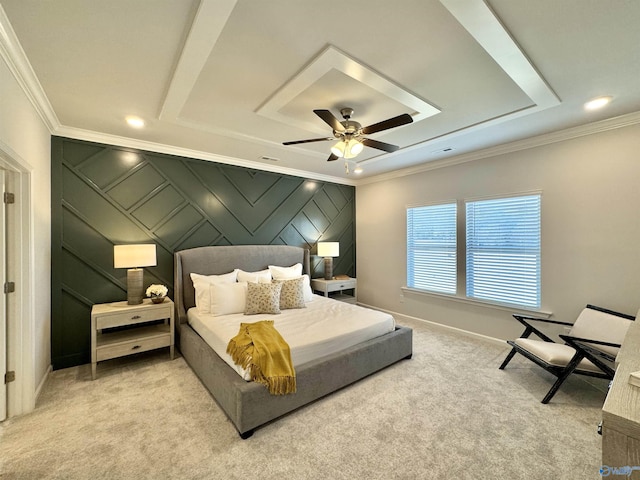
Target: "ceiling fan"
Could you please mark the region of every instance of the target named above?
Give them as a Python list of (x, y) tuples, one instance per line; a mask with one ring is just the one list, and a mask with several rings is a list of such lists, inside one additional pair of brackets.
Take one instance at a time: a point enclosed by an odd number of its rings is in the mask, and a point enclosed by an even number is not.
[(285, 142), (282, 145), (290, 145), (322, 141), (340, 140), (332, 148), (328, 161), (333, 161), (343, 157), (347, 159), (356, 157), (362, 150), (364, 146), (370, 147), (388, 152), (399, 150), (398, 146), (363, 137), (363, 136), (411, 123), (414, 119), (407, 113), (364, 127), (359, 123), (350, 119), (354, 112), (353, 108), (342, 108), (340, 112), (345, 121), (340, 121), (328, 110), (314, 110), (314, 113), (318, 116), (333, 129), (333, 137), (327, 137)]

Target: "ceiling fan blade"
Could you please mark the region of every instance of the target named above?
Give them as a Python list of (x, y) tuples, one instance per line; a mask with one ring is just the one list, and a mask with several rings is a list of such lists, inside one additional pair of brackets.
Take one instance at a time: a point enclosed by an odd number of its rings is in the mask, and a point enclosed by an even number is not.
[(366, 135), (389, 129), (403, 125), (408, 124), (413, 122), (411, 115), (405, 113), (400, 115), (380, 122), (363, 128), (361, 133)]
[(393, 152), (399, 149), (399, 146), (394, 145), (370, 139), (362, 139), (361, 142), (366, 146), (381, 150), (388, 152)]
[(334, 161), (338, 159), (339, 157), (335, 155), (332, 153), (327, 160), (328, 161)]
[(333, 137), (325, 137), (321, 138), (308, 139), (304, 140), (294, 141), (283, 142), (283, 145), (290, 145), (306, 143), (322, 141), (332, 140), (336, 139)]
[(328, 110), (313, 110), (315, 114), (321, 118), (325, 122), (330, 126), (331, 126), (334, 131), (339, 132), (343, 132), (345, 129), (338, 119)]

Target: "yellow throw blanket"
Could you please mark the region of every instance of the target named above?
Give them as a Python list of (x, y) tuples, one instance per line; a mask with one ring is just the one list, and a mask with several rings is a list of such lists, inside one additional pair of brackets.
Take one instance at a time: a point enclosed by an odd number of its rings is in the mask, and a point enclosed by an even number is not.
[(254, 323), (241, 323), (239, 333), (229, 341), (227, 352), (236, 364), (249, 372), (252, 380), (266, 385), (272, 395), (283, 395), (296, 392), (296, 379), (289, 346), (275, 328), (272, 320), (264, 320)]

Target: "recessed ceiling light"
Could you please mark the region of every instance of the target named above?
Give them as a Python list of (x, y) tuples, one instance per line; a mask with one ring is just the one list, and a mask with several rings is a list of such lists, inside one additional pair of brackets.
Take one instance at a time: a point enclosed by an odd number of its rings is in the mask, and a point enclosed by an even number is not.
[(126, 116), (126, 121), (131, 127), (138, 128), (142, 128), (145, 126), (145, 122), (142, 118), (134, 116), (128, 116), (127, 118)]
[(612, 98), (611, 96), (603, 96), (594, 99), (584, 104), (584, 108), (587, 110), (594, 110), (599, 109), (605, 106), (611, 102)]
[(353, 170), (354, 175), (355, 174), (361, 174), (363, 171), (362, 167), (358, 166)]

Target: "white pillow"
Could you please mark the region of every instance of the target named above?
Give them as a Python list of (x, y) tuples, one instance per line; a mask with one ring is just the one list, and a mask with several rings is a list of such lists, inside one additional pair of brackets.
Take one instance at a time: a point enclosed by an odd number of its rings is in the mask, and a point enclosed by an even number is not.
[(296, 264), (289, 267), (285, 267), (275, 266), (269, 265), (269, 270), (273, 279), (278, 280), (286, 280), (298, 278), (302, 275), (302, 266), (301, 262)]
[(247, 287), (247, 282), (240, 282), (236, 283), (215, 283), (210, 285), (211, 301), (211, 314), (217, 316), (244, 312), (246, 307)]
[(304, 275), (302, 276), (303, 280), (303, 290), (304, 298), (305, 302), (309, 302), (314, 300), (315, 295), (314, 295), (310, 285), (310, 279), (309, 275)]
[(190, 274), (194, 287), (196, 308), (203, 313), (210, 313), (211, 309), (211, 302), (210, 285), (217, 283), (235, 283), (237, 278), (237, 269), (226, 274), (218, 275), (204, 275), (193, 273)]
[(238, 269), (237, 270), (237, 281), (240, 282), (266, 283), (271, 283), (271, 274), (269, 269), (253, 272), (248, 272)]

